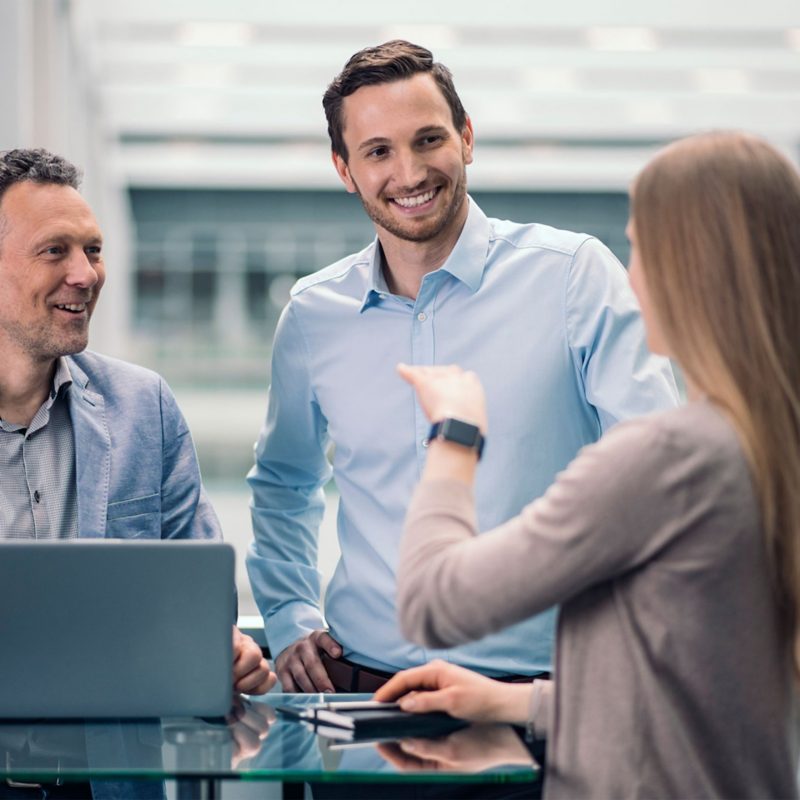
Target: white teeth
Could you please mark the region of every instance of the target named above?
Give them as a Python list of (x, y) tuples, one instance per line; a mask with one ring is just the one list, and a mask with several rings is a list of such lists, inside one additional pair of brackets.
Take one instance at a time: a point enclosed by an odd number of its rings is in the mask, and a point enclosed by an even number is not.
[(56, 307), (63, 310), (67, 310), (75, 312), (82, 312), (85, 308), (85, 302), (80, 304), (69, 304), (57, 305)]
[(436, 188), (423, 194), (411, 197), (399, 197), (393, 198), (395, 202), (403, 207), (412, 208), (423, 204), (431, 200), (436, 192)]

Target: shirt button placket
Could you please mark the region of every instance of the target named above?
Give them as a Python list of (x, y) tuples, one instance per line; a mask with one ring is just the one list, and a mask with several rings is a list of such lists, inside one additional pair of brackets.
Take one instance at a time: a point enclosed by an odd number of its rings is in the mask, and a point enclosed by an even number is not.
[[(424, 277), (414, 309), (415, 314), (412, 320), (412, 360), (413, 365), (428, 366), (433, 365), (435, 356), (434, 348), (432, 308), (439, 286), (441, 276), (433, 273)], [(420, 472), (424, 464), (427, 449), (429, 445), (428, 434), (430, 429), (430, 425), (415, 396), (416, 445)]]
[(34, 536), (37, 540), (50, 538), (48, 513), (44, 504), (42, 492), (38, 489), (33, 489), (32, 485), (41, 484), (41, 475), (34, 458), (29, 461), (28, 454), (33, 446), (30, 436), (26, 435), (23, 441), (23, 459), (26, 479), (31, 500), (31, 510), (34, 526)]

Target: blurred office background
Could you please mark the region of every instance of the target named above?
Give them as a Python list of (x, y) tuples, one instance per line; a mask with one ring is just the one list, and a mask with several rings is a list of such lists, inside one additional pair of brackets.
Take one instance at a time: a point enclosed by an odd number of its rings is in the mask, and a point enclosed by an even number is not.
[[(358, 201), (340, 186), (331, 164), (320, 95), (352, 52), (399, 36), (423, 44), (450, 68), (476, 131), (475, 163), (467, 171), (473, 196), (488, 214), (594, 233), (625, 262), (626, 189), (635, 173), (660, 146), (678, 136), (709, 128), (740, 128), (763, 134), (797, 163), (800, 152), (800, 4), (794, 0), (677, 0), (643, 3), (639, 0), (472, 3), (441, 0), (374, 5), (356, 1), (281, 3), (252, 0), (0, 0), (0, 149), (42, 145), (86, 167), (85, 193), (106, 233), (109, 278), (93, 324), (91, 347), (159, 370), (173, 386), (193, 432), (206, 482), (228, 537), (243, 555), (250, 533), (245, 476), (264, 414), (273, 331), (294, 280), (365, 246), (375, 234)], [(331, 574), (336, 554), (333, 488), (321, 544), (323, 572)], [(256, 613), (240, 561), (241, 612)]]

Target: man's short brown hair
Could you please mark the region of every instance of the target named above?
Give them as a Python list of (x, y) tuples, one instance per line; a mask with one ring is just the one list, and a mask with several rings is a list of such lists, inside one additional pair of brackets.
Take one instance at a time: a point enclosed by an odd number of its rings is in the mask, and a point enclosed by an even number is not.
[(332, 151), (347, 161), (348, 153), (343, 136), (344, 127), (343, 100), (363, 86), (382, 84), (410, 78), (419, 73), (430, 73), (437, 83), (450, 108), (453, 124), (460, 133), (466, 125), (467, 115), (455, 89), (449, 69), (440, 63), (434, 62), (432, 53), (427, 49), (404, 40), (393, 40), (375, 47), (365, 48), (351, 57), (340, 74), (330, 83), (323, 97), (323, 104), (327, 119)]

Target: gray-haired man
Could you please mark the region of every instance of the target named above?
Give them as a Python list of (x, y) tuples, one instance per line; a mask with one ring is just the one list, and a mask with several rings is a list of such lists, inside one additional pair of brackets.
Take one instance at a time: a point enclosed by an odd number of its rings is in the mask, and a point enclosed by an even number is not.
[[(161, 538), (221, 539), (220, 526), (202, 487), (197, 462), (188, 427), (163, 379), (151, 371), (86, 351), (90, 320), (105, 279), (102, 235), (91, 208), (77, 191), (82, 174), (71, 162), (42, 150), (13, 150), (0, 154), (0, 447), (0, 539)], [(256, 694), (265, 692), (276, 682), (258, 646), (234, 627), (234, 690)], [(119, 784), (98, 784), (92, 788), (95, 796), (121, 797)], [(161, 784), (128, 786), (136, 797), (147, 796)], [(67, 788), (76, 797), (74, 783)]]

